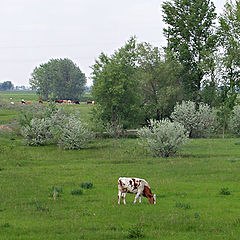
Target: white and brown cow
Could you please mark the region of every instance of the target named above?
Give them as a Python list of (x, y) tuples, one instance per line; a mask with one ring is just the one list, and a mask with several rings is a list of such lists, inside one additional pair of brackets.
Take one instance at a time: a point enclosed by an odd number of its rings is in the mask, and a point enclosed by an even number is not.
[(132, 178), (124, 177), (120, 177), (118, 180), (118, 203), (120, 206), (120, 200), (122, 196), (124, 205), (126, 204), (125, 197), (126, 199), (126, 193), (129, 193), (136, 194), (134, 201), (134, 205), (136, 202), (138, 197), (139, 199), (139, 203), (141, 203), (141, 196), (148, 198), (149, 202), (152, 204), (156, 204), (156, 195), (154, 194), (152, 194), (150, 187), (146, 180), (138, 178)]

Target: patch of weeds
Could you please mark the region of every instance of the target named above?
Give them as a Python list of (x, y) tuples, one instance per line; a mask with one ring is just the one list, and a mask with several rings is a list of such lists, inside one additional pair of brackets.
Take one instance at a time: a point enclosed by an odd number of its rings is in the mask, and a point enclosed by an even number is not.
[(57, 197), (61, 197), (61, 196), (63, 192), (62, 187), (57, 187), (53, 186), (50, 190), (49, 197), (53, 197), (54, 199), (55, 201)]
[(234, 218), (233, 225), (233, 226), (237, 227), (240, 226), (240, 218), (236, 218), (235, 220)]
[(5, 223), (1, 225), (2, 228), (6, 228), (10, 227), (10, 224), (9, 223)]
[(197, 218), (195, 219), (200, 218), (200, 214), (196, 212), (194, 214), (194, 218)]
[(138, 238), (136, 239), (143, 238), (144, 236), (143, 229), (143, 225), (141, 224), (134, 224), (136, 225), (131, 225), (133, 226), (129, 227), (127, 231), (128, 231), (128, 238), (132, 239), (133, 238)]
[(16, 166), (21, 167), (24, 165), (20, 162), (18, 162), (17, 161)]
[(112, 226), (108, 228), (109, 230), (113, 231), (117, 231), (117, 228), (114, 226)]
[(195, 224), (191, 223), (189, 223), (186, 227), (186, 231), (192, 232), (196, 232), (198, 228)]
[(36, 210), (42, 212), (49, 212), (49, 208), (44, 206), (40, 205), (41, 204), (36, 202)]
[(218, 193), (221, 195), (231, 195), (231, 193), (228, 188), (221, 188), (220, 192)]
[(177, 204), (176, 202), (176, 207), (179, 208), (186, 210), (191, 208), (190, 204), (187, 204), (179, 202)]
[(74, 195), (82, 195), (83, 193), (84, 192), (80, 189), (75, 189), (71, 191), (71, 194)]
[(81, 188), (87, 189), (91, 189), (93, 187), (93, 183), (89, 182), (85, 182), (87, 183), (81, 183)]

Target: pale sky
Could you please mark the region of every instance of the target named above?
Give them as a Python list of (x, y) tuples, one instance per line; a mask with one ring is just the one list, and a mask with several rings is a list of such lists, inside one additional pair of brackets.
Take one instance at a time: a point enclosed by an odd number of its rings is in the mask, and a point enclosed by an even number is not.
[[(111, 54), (133, 36), (137, 37), (138, 42), (146, 41), (155, 46), (165, 46), (165, 39), (163, 35), (163, 27), (161, 7), (163, 0), (53, 0), (0, 0), (0, 30), (1, 34), (0, 43), (0, 82), (10, 81), (16, 86), (22, 85), (29, 86), (29, 79), (34, 68), (47, 61), (53, 58), (68, 58), (78, 65), (81, 70), (88, 78), (88, 85), (91, 85), (90, 76), (91, 70), (89, 66), (93, 65), (101, 52)], [(227, 0), (213, 0), (219, 14), (222, 10), (224, 5)]]

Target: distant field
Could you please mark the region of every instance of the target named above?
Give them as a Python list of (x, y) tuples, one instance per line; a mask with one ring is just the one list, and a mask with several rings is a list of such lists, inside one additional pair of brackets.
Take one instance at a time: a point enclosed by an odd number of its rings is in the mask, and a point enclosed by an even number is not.
[[(4, 107), (0, 108), (0, 126), (1, 124), (5, 124), (10, 120), (15, 119), (19, 113), (21, 109), (27, 108), (29, 106), (28, 104), (24, 105), (21, 104), (21, 100), (24, 99), (26, 102), (31, 100), (32, 104), (36, 104), (39, 105), (38, 100), (39, 102), (39, 99), (35, 92), (29, 91), (3, 91), (5, 92), (0, 92), (0, 104), (3, 103)], [(70, 110), (71, 109), (79, 110), (82, 120), (86, 121), (91, 119), (89, 118), (91, 118), (90, 114), (93, 107), (94, 106), (90, 104), (86, 104), (86, 102), (82, 102), (78, 105), (79, 104), (72, 104), (68, 106)], [(84, 94), (84, 98), (88, 99), (88, 95), (90, 100), (91, 94)], [(13, 99), (14, 105), (9, 104), (11, 103), (10, 98), (12, 98)], [(48, 104), (44, 101), (44, 105)]]
[(10, 98), (13, 98), (13, 100), (15, 103), (20, 102), (23, 98), (26, 101), (38, 101), (39, 99), (35, 92), (31, 91), (1, 91), (0, 94), (0, 100), (2, 100), (9, 101), (10, 103)]
[[(15, 102), (20, 102), (23, 98), (26, 101), (39, 101), (39, 98), (37, 94), (33, 91), (0, 91), (0, 100), (9, 101), (10, 103), (10, 98), (13, 98), (14, 103)], [(82, 96), (83, 101), (86, 102), (88, 100), (92, 100), (92, 97), (90, 93), (84, 93)]]

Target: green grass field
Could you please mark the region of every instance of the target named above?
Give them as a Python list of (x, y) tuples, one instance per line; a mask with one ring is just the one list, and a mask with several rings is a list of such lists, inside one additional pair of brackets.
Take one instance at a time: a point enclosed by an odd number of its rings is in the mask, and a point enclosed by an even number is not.
[[(75, 239), (127, 239), (135, 237), (143, 239), (180, 240), (196, 239), (203, 240), (239, 240), (240, 236), (240, 139), (195, 139), (190, 141), (176, 157), (167, 159), (153, 158), (142, 148), (138, 144), (137, 139), (97, 139), (84, 149), (75, 151), (66, 151), (57, 146), (32, 147), (22, 145), (22, 137), (10, 133), (0, 131), (0, 240), (6, 240)], [(147, 199), (143, 199), (142, 204), (133, 204), (134, 195), (127, 194), (127, 206), (117, 204), (117, 179), (121, 176), (129, 176), (144, 178), (149, 182), (153, 192), (157, 194), (157, 205), (150, 205)], [(82, 183), (93, 183), (93, 187), (89, 189), (80, 188)], [(84, 106), (83, 115), (90, 112), (85, 105), (79, 105), (79, 111)], [(53, 194), (59, 192), (54, 201)]]

